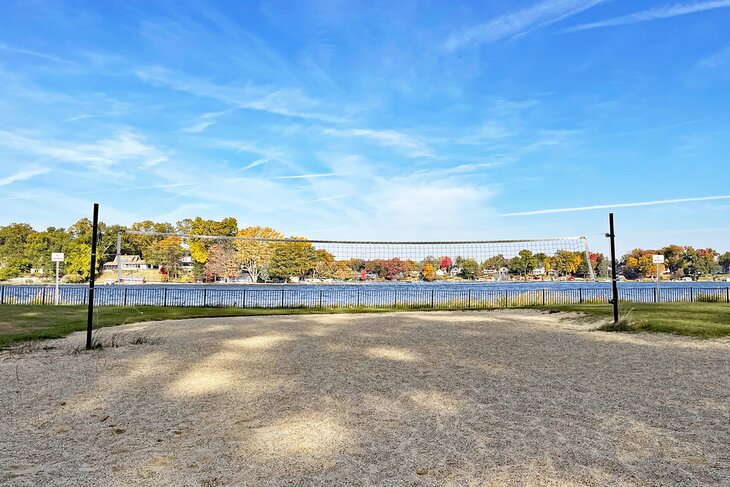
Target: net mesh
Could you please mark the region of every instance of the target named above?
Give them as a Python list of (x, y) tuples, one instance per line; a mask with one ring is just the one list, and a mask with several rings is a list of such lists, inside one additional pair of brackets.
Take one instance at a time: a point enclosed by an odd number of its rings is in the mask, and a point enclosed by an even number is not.
[[(390, 279), (411, 278), (424, 280), (426, 265), (430, 264), (433, 271), (456, 276), (462, 274), (462, 267), (473, 268), (469, 278), (497, 278), (509, 270), (514, 272), (515, 260), (524, 259), (524, 272), (558, 276), (576, 272), (580, 260), (585, 278), (595, 278), (586, 237), (564, 237), (518, 240), (451, 241), (366, 241), (254, 238), (185, 234), (173, 234), (129, 231), (125, 233), (124, 239), (146, 238), (148, 250), (163, 240), (176, 239), (183, 251), (178, 268), (169, 270), (177, 277), (197, 264), (206, 267), (206, 273), (233, 279), (244, 271), (254, 282), (293, 274), (304, 279), (322, 277), (344, 280), (363, 280), (378, 277)], [(117, 257), (108, 270), (117, 270), (118, 277), (131, 276), (137, 269), (132, 261), (125, 265), (124, 257)], [(294, 272), (296, 261), (307, 260), (301, 272)], [(119, 237), (118, 253), (122, 254), (122, 236)], [(113, 265), (122, 260), (122, 270)], [(157, 266), (164, 258), (157, 255)], [(156, 260), (143, 255), (149, 261)]]

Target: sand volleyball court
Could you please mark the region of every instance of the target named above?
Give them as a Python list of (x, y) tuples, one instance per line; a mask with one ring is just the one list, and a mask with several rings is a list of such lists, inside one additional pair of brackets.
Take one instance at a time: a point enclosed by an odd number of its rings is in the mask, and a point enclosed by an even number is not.
[(486, 312), (416, 312), (379, 314), (280, 316), (200, 319), (127, 325), (99, 331), (110, 346), (100, 351), (73, 353), (83, 342), (82, 334), (0, 354), (0, 483), (7, 486), (136, 485), (212, 486), (237, 485), (657, 485), (729, 485), (730, 476), (730, 342), (645, 334), (632, 335), (589, 331), (590, 325), (569, 315), (516, 310)]

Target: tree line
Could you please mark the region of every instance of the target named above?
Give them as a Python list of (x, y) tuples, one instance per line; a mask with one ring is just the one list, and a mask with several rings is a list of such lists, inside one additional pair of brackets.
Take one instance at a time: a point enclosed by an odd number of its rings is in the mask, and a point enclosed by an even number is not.
[(685, 277), (697, 278), (720, 273), (730, 273), (730, 252), (720, 253), (710, 248), (704, 248), (696, 249), (691, 246), (671, 245), (662, 248), (653, 250), (637, 248), (622, 257), (619, 267), (620, 272), (628, 279), (649, 278), (656, 277), (657, 268), (652, 259), (652, 255), (663, 255), (665, 263), (659, 265), (659, 272), (663, 274), (668, 272), (671, 278), (679, 279)]
[[(590, 276), (589, 263), (584, 252), (560, 250), (551, 255), (524, 249), (512, 258), (496, 255), (482, 261), (467, 257), (431, 256), (419, 260), (405, 259), (358, 259), (338, 260), (326, 250), (316, 248), (303, 238), (294, 238), (284, 243), (250, 240), (186, 238), (175, 236), (125, 234), (122, 240), (121, 255), (140, 255), (149, 264), (159, 268), (164, 280), (209, 282), (224, 279), (236, 279), (246, 272), (253, 282), (310, 278), (349, 280), (382, 279), (386, 280), (417, 279), (428, 281), (453, 277), (476, 279), (506, 272), (516, 278), (525, 280), (536, 275), (552, 278), (567, 276), (586, 277)], [(67, 282), (82, 282), (89, 279), (92, 227), (91, 220), (84, 218), (67, 228), (50, 227), (38, 232), (27, 223), (16, 223), (0, 227), (0, 280), (26, 276), (49, 278), (55, 274), (55, 266), (51, 261), (51, 252), (64, 252), (63, 272)], [(239, 229), (236, 218), (225, 218), (219, 221), (197, 217), (180, 221), (175, 224), (146, 220), (127, 226), (99, 223), (99, 242), (95, 269), (98, 274), (105, 263), (116, 259), (117, 233), (130, 231), (149, 233), (178, 234), (267, 239), (285, 239), (284, 235), (273, 228), (255, 226)], [(721, 255), (713, 250), (671, 245), (657, 251), (637, 249), (621, 258), (619, 269), (627, 278), (650, 277), (655, 270), (651, 257), (655, 252), (665, 255), (666, 265), (673, 277), (698, 276), (728, 269), (730, 265), (730, 252)], [(599, 253), (591, 253), (590, 265), (599, 277), (608, 277), (609, 260)], [(192, 262), (183, 262), (187, 255)]]

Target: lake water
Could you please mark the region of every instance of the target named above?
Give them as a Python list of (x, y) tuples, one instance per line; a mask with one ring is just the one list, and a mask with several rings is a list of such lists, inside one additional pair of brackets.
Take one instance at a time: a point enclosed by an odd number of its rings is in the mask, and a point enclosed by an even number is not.
[[(351, 284), (187, 284), (97, 285), (94, 299), (97, 305), (138, 306), (223, 306), (246, 307), (439, 307), (453, 308), (499, 307), (593, 302), (606, 303), (611, 295), (611, 282), (574, 281), (569, 282), (374, 282)], [(695, 301), (730, 302), (730, 282), (662, 282), (660, 291), (656, 291), (656, 282), (619, 282), (619, 299), (628, 302), (690, 302)], [(53, 304), (55, 296), (53, 286), (0, 286), (0, 302), (8, 304)], [(88, 286), (64, 285), (60, 291), (61, 304), (85, 304), (88, 296)]]

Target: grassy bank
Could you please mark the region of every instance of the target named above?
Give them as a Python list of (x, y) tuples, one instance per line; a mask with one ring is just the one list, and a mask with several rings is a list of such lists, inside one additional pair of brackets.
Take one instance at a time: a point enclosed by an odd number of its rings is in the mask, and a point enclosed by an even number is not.
[[(726, 336), (730, 336), (730, 305), (721, 303), (638, 303), (634, 304), (622, 304), (620, 309), (622, 318), (626, 323), (628, 331), (638, 332), (642, 331), (655, 332), (661, 332), (706, 338), (714, 338)], [(576, 305), (549, 306), (544, 309), (560, 311), (580, 312), (598, 318), (612, 321), (613, 315), (612, 305), (603, 304), (584, 304)]]
[[(630, 311), (628, 331), (640, 331), (663, 332), (707, 338), (730, 336), (730, 305), (713, 303), (663, 303), (622, 305), (622, 313)], [(0, 305), (0, 349), (15, 343), (28, 340), (56, 338), (65, 336), (72, 332), (86, 330), (86, 307), (79, 306)], [(404, 309), (385, 308), (381, 309), (372, 308), (320, 309), (307, 308), (261, 309), (185, 307), (102, 307), (97, 309), (94, 318), (94, 327), (98, 328), (137, 322), (191, 318), (237, 316), (257, 316), (279, 314), (352, 313), (400, 311)], [(549, 310), (580, 312), (598, 318), (610, 320), (612, 316), (612, 306), (603, 304), (582, 304), (544, 307)]]
[[(29, 340), (59, 338), (76, 331), (86, 330), (87, 310), (85, 306), (2, 305), (0, 306), (0, 349), (18, 342)], [(193, 318), (237, 316), (290, 315), (321, 313), (359, 313), (388, 311), (384, 309), (362, 308), (333, 309), (293, 308), (252, 309), (236, 308), (194, 307), (105, 307), (96, 308), (94, 319), (94, 328), (98, 328), (139, 322)]]

